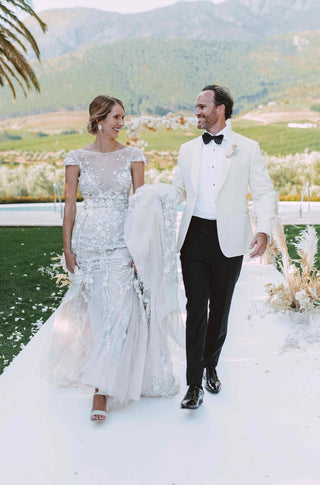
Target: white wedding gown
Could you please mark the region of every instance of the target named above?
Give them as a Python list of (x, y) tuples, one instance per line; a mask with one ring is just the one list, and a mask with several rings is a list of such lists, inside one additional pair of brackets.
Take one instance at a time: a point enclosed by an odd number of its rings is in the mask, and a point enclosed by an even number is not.
[[(79, 267), (72, 276), (72, 282), (60, 306), (49, 320), (54, 319), (53, 331), (40, 362), (41, 374), (48, 376), (52, 382), (65, 385), (83, 385), (98, 389), (110, 396), (107, 406), (123, 406), (131, 400), (137, 400), (142, 396), (171, 396), (177, 391), (177, 383), (174, 376), (171, 351), (173, 339), (183, 346), (183, 324), (178, 312), (176, 278), (175, 234), (176, 203), (172, 188), (143, 186), (132, 198), (132, 206), (129, 212), (129, 196), (132, 185), (131, 166), (132, 162), (144, 162), (144, 155), (136, 148), (127, 147), (111, 153), (92, 152), (80, 149), (70, 152), (65, 161), (65, 165), (78, 165), (80, 169), (79, 184), (84, 200), (84, 208), (77, 215), (72, 235), (72, 249), (76, 256)], [(138, 278), (132, 266), (133, 258), (138, 271)], [(126, 242), (124, 233), (125, 221), (127, 229)]]

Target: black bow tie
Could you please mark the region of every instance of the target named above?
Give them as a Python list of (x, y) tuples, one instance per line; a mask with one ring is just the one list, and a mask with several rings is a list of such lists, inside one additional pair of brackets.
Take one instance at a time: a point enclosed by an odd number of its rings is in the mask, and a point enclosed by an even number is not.
[(214, 140), (215, 143), (219, 145), (221, 144), (224, 137), (224, 135), (223, 134), (219, 135), (211, 135), (210, 133), (206, 132), (202, 134), (203, 141), (206, 145), (207, 144), (212, 140)]

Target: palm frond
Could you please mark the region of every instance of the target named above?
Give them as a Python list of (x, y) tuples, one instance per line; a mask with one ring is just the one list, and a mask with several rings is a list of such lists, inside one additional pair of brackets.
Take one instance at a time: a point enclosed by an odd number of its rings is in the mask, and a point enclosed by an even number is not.
[(30, 90), (33, 85), (36, 90), (40, 91), (39, 83), (35, 74), (33, 70), (28, 62), (21, 52), (20, 53), (12, 43), (5, 38), (0, 35), (0, 62), (3, 62), (4, 58), (14, 68), (17, 73), (23, 80), (28, 90)]
[(14, 87), (10, 81), (9, 77), (5, 74), (7, 70), (11, 76), (15, 79), (22, 89), (24, 93), (25, 97), (27, 94), (23, 85), (19, 78), (16, 75), (9, 65), (2, 59), (0, 59), (0, 77), (1, 79), (1, 74), (7, 81), (12, 91), (15, 93), (15, 91)]
[(19, 18), (19, 12), (26, 13), (35, 18), (43, 32), (46, 32), (47, 28), (46, 24), (40, 19), (34, 11), (32, 6), (32, 2), (27, 0), (3, 0), (0, 4), (0, 85), (4, 86), (6, 80), (11, 90), (14, 98), (16, 98), (16, 92), (12, 81), (17, 81), (26, 96), (26, 89), (29, 90), (33, 87), (40, 92), (40, 86), (36, 75), (29, 63), (22, 53), (18, 48), (19, 46), (25, 54), (27, 52), (25, 41), (30, 45), (38, 60), (40, 61), (40, 52), (37, 43), (32, 34)]
[[(2, 67), (0, 64), (0, 83), (3, 87), (4, 83), (3, 80), (4, 78), (7, 82), (15, 98), (15, 89), (13, 83), (12, 83), (10, 78), (6, 73), (6, 72)], [(13, 78), (17, 79), (17, 77), (16, 76), (11, 74)], [(12, 72), (11, 70), (7, 70), (10, 72), (10, 71)]]
[(43, 32), (46, 32), (47, 28), (47, 26), (38, 16), (34, 10), (32, 5), (32, 1), (16, 0), (3, 0), (5, 1), (1, 1), (0, 8), (2, 5), (3, 7), (5, 2), (14, 6), (14, 8), (17, 8), (23, 11), (36, 19), (40, 26)]
[[(19, 19), (17, 15), (11, 10), (6, 7), (5, 7), (2, 3), (0, 8), (7, 17), (8, 18), (12, 20), (11, 25), (12, 23), (15, 30), (19, 29), (21, 33), (22, 36), (28, 41), (32, 48), (38, 59), (40, 59), (40, 52), (37, 44), (32, 34), (31, 33)], [(46, 24), (44, 24), (45, 28), (44, 33), (46, 30)]]
[[(27, 48), (25, 46), (22, 41), (14, 32), (15, 31), (18, 35), (23, 36), (23, 31), (16, 26), (13, 22), (7, 19), (3, 16), (0, 13), (0, 20), (1, 26), (0, 31), (0, 35), (4, 36), (8, 38), (9, 36), (15, 43), (19, 44), (25, 53), (27, 52)], [(5, 24), (7, 24), (10, 28), (6, 28)]]

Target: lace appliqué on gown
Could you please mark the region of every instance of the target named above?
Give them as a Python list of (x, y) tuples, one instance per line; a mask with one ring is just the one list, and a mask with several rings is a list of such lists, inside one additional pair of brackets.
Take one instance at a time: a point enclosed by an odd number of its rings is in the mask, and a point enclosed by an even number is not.
[[(103, 153), (78, 150), (69, 153), (64, 164), (80, 166), (79, 184), (84, 200), (82, 209), (78, 210), (72, 234), (72, 248), (79, 266), (71, 276), (72, 282), (62, 303), (54, 315), (54, 326), (51, 339), (42, 364), (44, 372), (50, 376), (52, 381), (62, 384), (76, 383), (98, 388), (112, 398), (107, 400), (109, 406), (121, 406), (133, 399), (139, 399), (142, 394), (153, 396), (171, 395), (177, 390), (165, 335), (152, 328), (152, 299), (146, 285), (136, 278), (132, 264), (132, 258), (124, 240), (124, 226), (128, 213), (130, 192), (132, 185), (131, 166), (133, 162), (145, 161), (142, 153), (136, 148), (126, 147), (113, 153)], [(172, 261), (165, 270), (168, 277), (175, 273)]]

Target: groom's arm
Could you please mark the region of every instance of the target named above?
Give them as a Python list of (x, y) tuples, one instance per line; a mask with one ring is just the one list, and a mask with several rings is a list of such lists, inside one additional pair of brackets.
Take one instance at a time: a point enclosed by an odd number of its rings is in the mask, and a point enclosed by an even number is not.
[(257, 256), (261, 256), (267, 247), (268, 240), (271, 236), (273, 223), (275, 217), (276, 203), (276, 194), (265, 163), (258, 143), (256, 143), (255, 149), (250, 169), (249, 180), (249, 187), (251, 194), (254, 208), (257, 218), (257, 231), (249, 248), (255, 248), (250, 255), (252, 257)]

